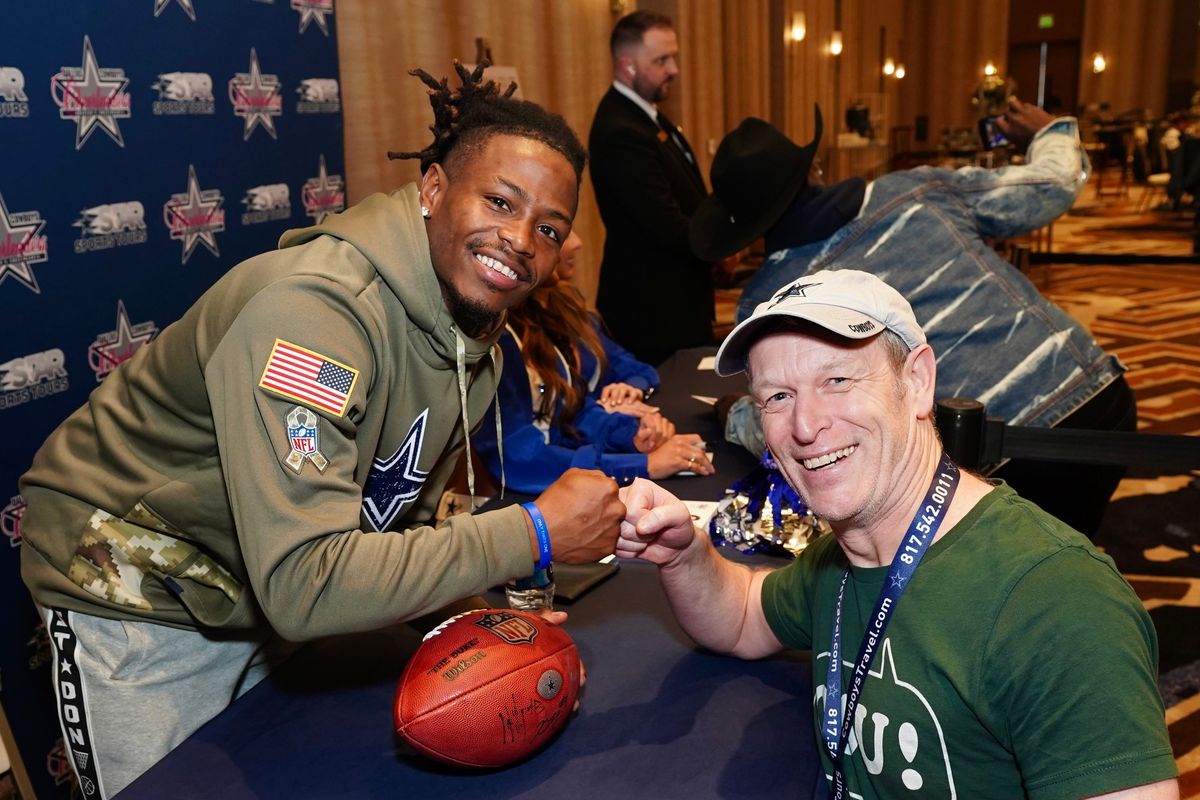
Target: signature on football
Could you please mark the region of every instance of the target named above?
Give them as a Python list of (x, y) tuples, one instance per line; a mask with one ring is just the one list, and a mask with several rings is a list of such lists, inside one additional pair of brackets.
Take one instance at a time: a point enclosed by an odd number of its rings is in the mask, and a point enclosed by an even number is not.
[(534, 741), (554, 729), (556, 722), (563, 712), (563, 703), (560, 699), (554, 711), (549, 713), (545, 702), (535, 699), (522, 705), (512, 694), (511, 703), (506, 703), (498, 715), (501, 727), (502, 744), (514, 744), (525, 741)]

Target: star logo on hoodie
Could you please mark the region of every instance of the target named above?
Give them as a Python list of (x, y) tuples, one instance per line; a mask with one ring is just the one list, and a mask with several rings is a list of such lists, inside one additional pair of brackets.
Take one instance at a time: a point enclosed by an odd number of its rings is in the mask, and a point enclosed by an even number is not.
[(428, 408), (415, 419), (398, 449), (386, 459), (375, 458), (363, 490), (363, 507), (364, 513), (377, 532), (386, 530), (404, 506), (416, 499), (429, 473), (417, 469), (423, 442), (424, 429), (428, 413)]
[(807, 298), (805, 290), (821, 285), (820, 283), (802, 283), (798, 282), (793, 284), (774, 296), (772, 305), (776, 305), (791, 297)]

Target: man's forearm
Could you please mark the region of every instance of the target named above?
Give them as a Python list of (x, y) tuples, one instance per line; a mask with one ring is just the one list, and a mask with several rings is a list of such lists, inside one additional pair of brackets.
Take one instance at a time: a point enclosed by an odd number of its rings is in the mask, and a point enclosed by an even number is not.
[(746, 658), (760, 658), (778, 651), (780, 646), (763, 617), (760, 598), (762, 581), (766, 571), (755, 571), (721, 557), (707, 536), (697, 529), (693, 544), (672, 563), (660, 569), (660, 578), (673, 612), (683, 628), (697, 643), (714, 651)]
[(1078, 189), (1087, 178), (1085, 155), (1079, 141), (1074, 120), (1059, 118), (1049, 125), (1034, 137), (1026, 153), (1028, 166), (1056, 179), (1061, 185)]

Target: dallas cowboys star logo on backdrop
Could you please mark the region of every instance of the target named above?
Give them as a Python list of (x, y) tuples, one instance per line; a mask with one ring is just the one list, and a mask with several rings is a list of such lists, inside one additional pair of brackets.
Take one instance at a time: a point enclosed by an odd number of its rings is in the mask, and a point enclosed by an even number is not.
[(48, 252), (47, 237), (40, 234), (46, 223), (37, 211), (9, 212), (0, 194), (0, 284), (10, 275), (35, 293), (41, 293), (31, 265), (46, 261)]
[[(196, 15), (192, 0), (175, 0), (178, 4), (192, 21), (196, 21)], [(167, 6), (171, 4), (172, 0), (155, 0), (154, 12), (154, 16), (158, 17)]]
[(89, 364), (95, 373), (98, 383), (121, 363), (130, 359), (157, 335), (159, 329), (152, 320), (131, 325), (123, 300), (118, 299), (118, 313), (116, 330), (98, 335), (89, 348), (88, 354)]
[(281, 85), (277, 75), (262, 73), (255, 48), (250, 51), (250, 71), (246, 73), (237, 73), (229, 82), (229, 98), (234, 107), (235, 115), (244, 118), (244, 140), (248, 140), (253, 131), (261, 125), (272, 138), (278, 138), (273, 118), (282, 114)]
[(81, 67), (63, 67), (51, 78), (51, 92), (53, 100), (58, 106), (61, 119), (73, 121), (77, 126), (75, 147), (78, 151), (97, 128), (102, 129), (118, 146), (125, 147), (117, 120), (131, 117), (131, 99), (126, 90), (128, 80), (122, 68), (99, 68), (89, 36), (84, 35)]
[(414, 500), (419, 494), (429, 473), (417, 469), (423, 442), (424, 429), (428, 413), (428, 408), (414, 420), (401, 445), (391, 456), (385, 459), (375, 458), (363, 490), (363, 505), (364, 513), (377, 531), (384, 531), (403, 507)]
[(300, 13), (299, 31), (302, 35), (311, 21), (315, 21), (324, 35), (329, 37), (329, 30), (326, 15), (333, 13), (333, 0), (291, 0), (290, 7)]
[(316, 177), (308, 179), (302, 189), (302, 200), (305, 207), (306, 214), (314, 219), (314, 224), (320, 224), (328, 215), (340, 212), (345, 208), (344, 182), (341, 175), (328, 175), (324, 156), (322, 152), (319, 159), (319, 171)]
[(164, 222), (170, 230), (170, 239), (183, 241), (182, 263), (186, 263), (199, 242), (215, 256), (220, 256), (215, 234), (225, 231), (225, 213), (222, 209), (223, 198), (218, 189), (200, 190), (194, 166), (189, 164), (187, 191), (172, 195), (163, 208)]

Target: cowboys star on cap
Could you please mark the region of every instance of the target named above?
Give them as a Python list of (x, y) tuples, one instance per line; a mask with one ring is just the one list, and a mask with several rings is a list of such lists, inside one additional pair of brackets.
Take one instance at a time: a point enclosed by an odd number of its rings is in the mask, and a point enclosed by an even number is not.
[(428, 413), (427, 408), (414, 420), (401, 445), (391, 456), (385, 459), (375, 458), (363, 490), (363, 503), (364, 513), (377, 531), (384, 531), (404, 506), (416, 499), (429, 473), (417, 469), (423, 442), (423, 435)]
[(779, 293), (773, 298), (774, 302), (773, 305), (776, 305), (791, 297), (797, 297), (806, 298), (805, 290), (821, 285), (820, 283), (795, 283)]

